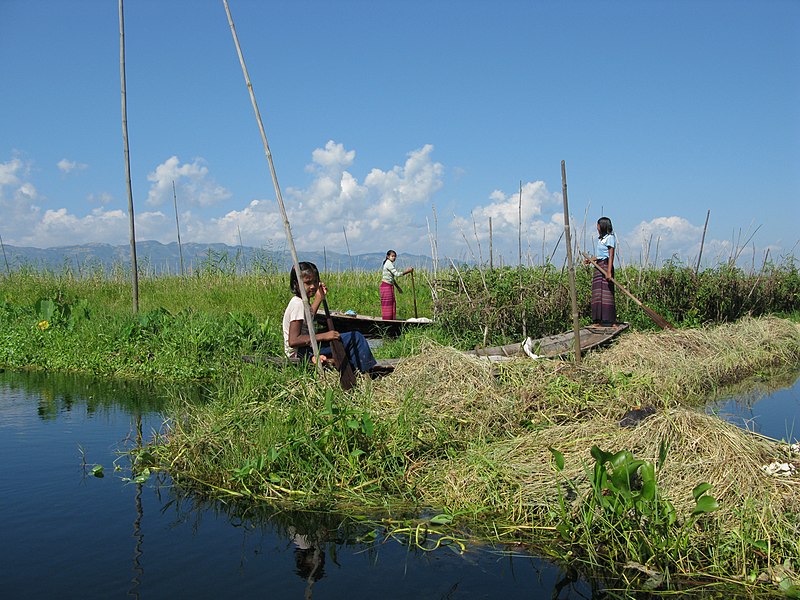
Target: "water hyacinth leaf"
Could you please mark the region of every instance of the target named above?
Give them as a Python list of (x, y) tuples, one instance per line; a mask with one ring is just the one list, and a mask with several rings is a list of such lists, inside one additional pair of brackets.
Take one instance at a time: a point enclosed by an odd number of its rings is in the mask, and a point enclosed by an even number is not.
[(452, 515), (442, 513), (434, 516), (428, 521), (432, 524), (439, 525), (443, 525), (451, 523), (453, 519)]
[(618, 467), (632, 461), (633, 457), (631, 452), (626, 450), (622, 450), (613, 455), (610, 460), (612, 467), (616, 469)]
[(564, 457), (562, 453), (555, 449), (551, 447), (549, 449), (553, 457), (556, 467), (558, 471), (562, 471), (564, 469), (565, 463)]
[(693, 496), (696, 501), (706, 492), (712, 487), (710, 483), (705, 482), (698, 485), (694, 488), (692, 492)]
[(669, 448), (669, 444), (666, 439), (662, 439), (659, 444), (659, 448), (658, 469), (662, 468), (665, 462), (668, 452)]
[(640, 494), (640, 495), (643, 500), (650, 501), (654, 500), (656, 493), (656, 483), (654, 479), (650, 479), (643, 482), (642, 488)]
[(369, 437), (373, 436), (374, 430), (374, 424), (370, 416), (366, 412), (362, 416), (362, 426), (364, 434)]
[(325, 395), (325, 407), (321, 414), (325, 415), (334, 415), (333, 400), (333, 390), (327, 389)]
[(52, 299), (42, 298), (37, 301), (35, 306), (39, 320), (47, 321), (51, 321), (56, 309), (56, 304)]
[(719, 505), (716, 499), (710, 496), (701, 496), (697, 501), (697, 503), (693, 511), (693, 515), (701, 514), (705, 514), (719, 509)]

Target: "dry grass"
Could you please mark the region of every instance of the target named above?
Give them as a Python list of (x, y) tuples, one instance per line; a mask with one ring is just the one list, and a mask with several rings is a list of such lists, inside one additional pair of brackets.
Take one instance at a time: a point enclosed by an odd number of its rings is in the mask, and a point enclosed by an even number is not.
[[(468, 511), (490, 510), (518, 523), (540, 520), (557, 499), (556, 477), (549, 448), (560, 450), (566, 459), (565, 477), (587, 492), (592, 464), (590, 449), (595, 444), (608, 451), (631, 450), (636, 457), (656, 463), (662, 439), (670, 445), (667, 460), (657, 475), (661, 491), (686, 516), (693, 506), (692, 489), (701, 482), (709, 482), (722, 507), (715, 517), (727, 529), (734, 527), (745, 505), (757, 512), (765, 528), (797, 529), (796, 515), (800, 514), (800, 478), (786, 479), (766, 476), (760, 467), (786, 454), (786, 447), (679, 404), (698, 404), (706, 393), (725, 382), (736, 381), (778, 364), (796, 364), (800, 359), (800, 326), (782, 319), (748, 319), (740, 323), (699, 330), (624, 335), (614, 347), (588, 357), (581, 369), (560, 361), (516, 361), (492, 364), (480, 359), (467, 358), (449, 348), (430, 346), (421, 356), (404, 360), (393, 377), (374, 384), (375, 409), (385, 418), (395, 418), (410, 401), (431, 429), (449, 428), (461, 444), (458, 453), (426, 456), (408, 475), (426, 504)], [(644, 401), (662, 408), (635, 428), (621, 428), (618, 422), (627, 409)]]
[(757, 319), (746, 318), (734, 323), (705, 328), (655, 332), (625, 333), (610, 349), (589, 356), (586, 361), (588, 368), (603, 366), (617, 373), (635, 373), (639, 380), (650, 384), (643, 386), (642, 393), (666, 404), (681, 404), (692, 398), (705, 395), (720, 387), (739, 381), (760, 371), (783, 364), (800, 364), (800, 325), (784, 319), (766, 317)]

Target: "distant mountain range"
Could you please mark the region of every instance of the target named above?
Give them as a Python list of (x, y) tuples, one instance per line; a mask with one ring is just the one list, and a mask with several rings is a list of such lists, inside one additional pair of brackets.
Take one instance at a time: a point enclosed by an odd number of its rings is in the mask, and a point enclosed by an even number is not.
[[(219, 243), (207, 244), (185, 243), (180, 246), (175, 242), (164, 244), (154, 241), (137, 242), (137, 262), (140, 272), (159, 275), (181, 274), (181, 257), (184, 273), (193, 273), (202, 270), (233, 272), (272, 271), (288, 271), (292, 263), (291, 255), (288, 249), (274, 250), (242, 246), (231, 246)], [(129, 269), (131, 261), (130, 246), (94, 243), (47, 248), (22, 247), (3, 245), (0, 260), (0, 270), (68, 271), (75, 273), (87, 272), (98, 269), (106, 273), (118, 269)], [(299, 260), (314, 262), (321, 271), (344, 271), (349, 270), (372, 271), (380, 269), (385, 258), (385, 252), (350, 255), (327, 251), (298, 251)], [(431, 268), (432, 264), (431, 257), (399, 253), (397, 263), (399, 267)]]

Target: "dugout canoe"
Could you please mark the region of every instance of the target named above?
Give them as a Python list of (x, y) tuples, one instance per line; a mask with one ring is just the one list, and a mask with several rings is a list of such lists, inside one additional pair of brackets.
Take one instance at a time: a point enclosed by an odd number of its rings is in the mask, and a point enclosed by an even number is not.
[[(380, 317), (356, 314), (350, 314), (339, 311), (331, 311), (330, 313), (333, 324), (335, 330), (340, 332), (359, 331), (367, 338), (386, 337), (398, 337), (405, 328), (417, 328), (430, 326), (434, 321), (425, 318), (415, 319), (404, 319), (385, 320)], [(316, 320), (319, 324), (327, 325), (326, 315), (317, 313)]]
[[(537, 339), (529, 338), (523, 342), (494, 347), (478, 348), (466, 353), (486, 358), (493, 361), (499, 361), (527, 355), (538, 358), (554, 358), (561, 357), (574, 352), (574, 331), (570, 331)], [(588, 326), (581, 328), (580, 333), (581, 353), (609, 344), (617, 336), (629, 328), (629, 323), (620, 323), (615, 327)]]
[[(254, 364), (264, 364), (277, 366), (298, 365), (305, 364), (310, 367), (314, 365), (309, 361), (297, 358), (292, 358), (284, 356), (260, 355), (242, 355), (243, 362)], [(377, 364), (375, 369), (375, 373), (386, 374), (393, 371), (400, 359), (377, 359)]]

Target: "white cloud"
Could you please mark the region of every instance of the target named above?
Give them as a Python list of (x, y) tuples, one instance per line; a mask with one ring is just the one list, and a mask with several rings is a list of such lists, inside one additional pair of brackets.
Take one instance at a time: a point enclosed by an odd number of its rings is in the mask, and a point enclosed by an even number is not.
[[(552, 212), (549, 217), (543, 213), (555, 210), (561, 203), (560, 193), (549, 192), (543, 180), (523, 184), (521, 192), (521, 222), (520, 217), (520, 191), (506, 193), (497, 189), (488, 196), (489, 203), (476, 206), (468, 216), (454, 215), (449, 224), (449, 240), (446, 246), (458, 248), (458, 240), (463, 245), (465, 239), (469, 245), (469, 249), (476, 259), (488, 260), (489, 230), (489, 220), (491, 219), (492, 250), (495, 255), (504, 255), (518, 261), (521, 224), (523, 261), (527, 257), (532, 260), (540, 251), (542, 243), (554, 245), (564, 230), (563, 212)], [(553, 248), (546, 248), (548, 255)]]
[(62, 172), (67, 174), (73, 171), (78, 170), (84, 170), (89, 166), (86, 164), (68, 160), (65, 158), (60, 160), (57, 164), (57, 166)]
[(312, 163), (305, 169), (315, 177), (306, 189), (287, 188), (287, 208), (298, 248), (343, 247), (345, 233), (352, 253), (371, 251), (386, 244), (402, 247), (418, 243), (425, 236), (423, 223), (415, 219), (414, 210), (431, 201), (433, 194), (441, 188), (444, 166), (432, 160), (433, 145), (426, 145), (409, 153), (404, 164), (395, 166), (388, 171), (372, 168), (362, 183), (346, 169), (354, 164), (356, 153), (330, 140), (324, 148), (316, 149), (312, 154)]
[(181, 165), (177, 156), (172, 156), (156, 167), (155, 171), (147, 175), (147, 179), (153, 183), (148, 193), (147, 204), (153, 206), (157, 206), (167, 203), (172, 203), (174, 199), (173, 186), (180, 206), (197, 206), (201, 207), (214, 205), (229, 199), (232, 195), (228, 190), (214, 182), (210, 176), (207, 167), (203, 165), (202, 159), (195, 159), (193, 163), (185, 163)]

